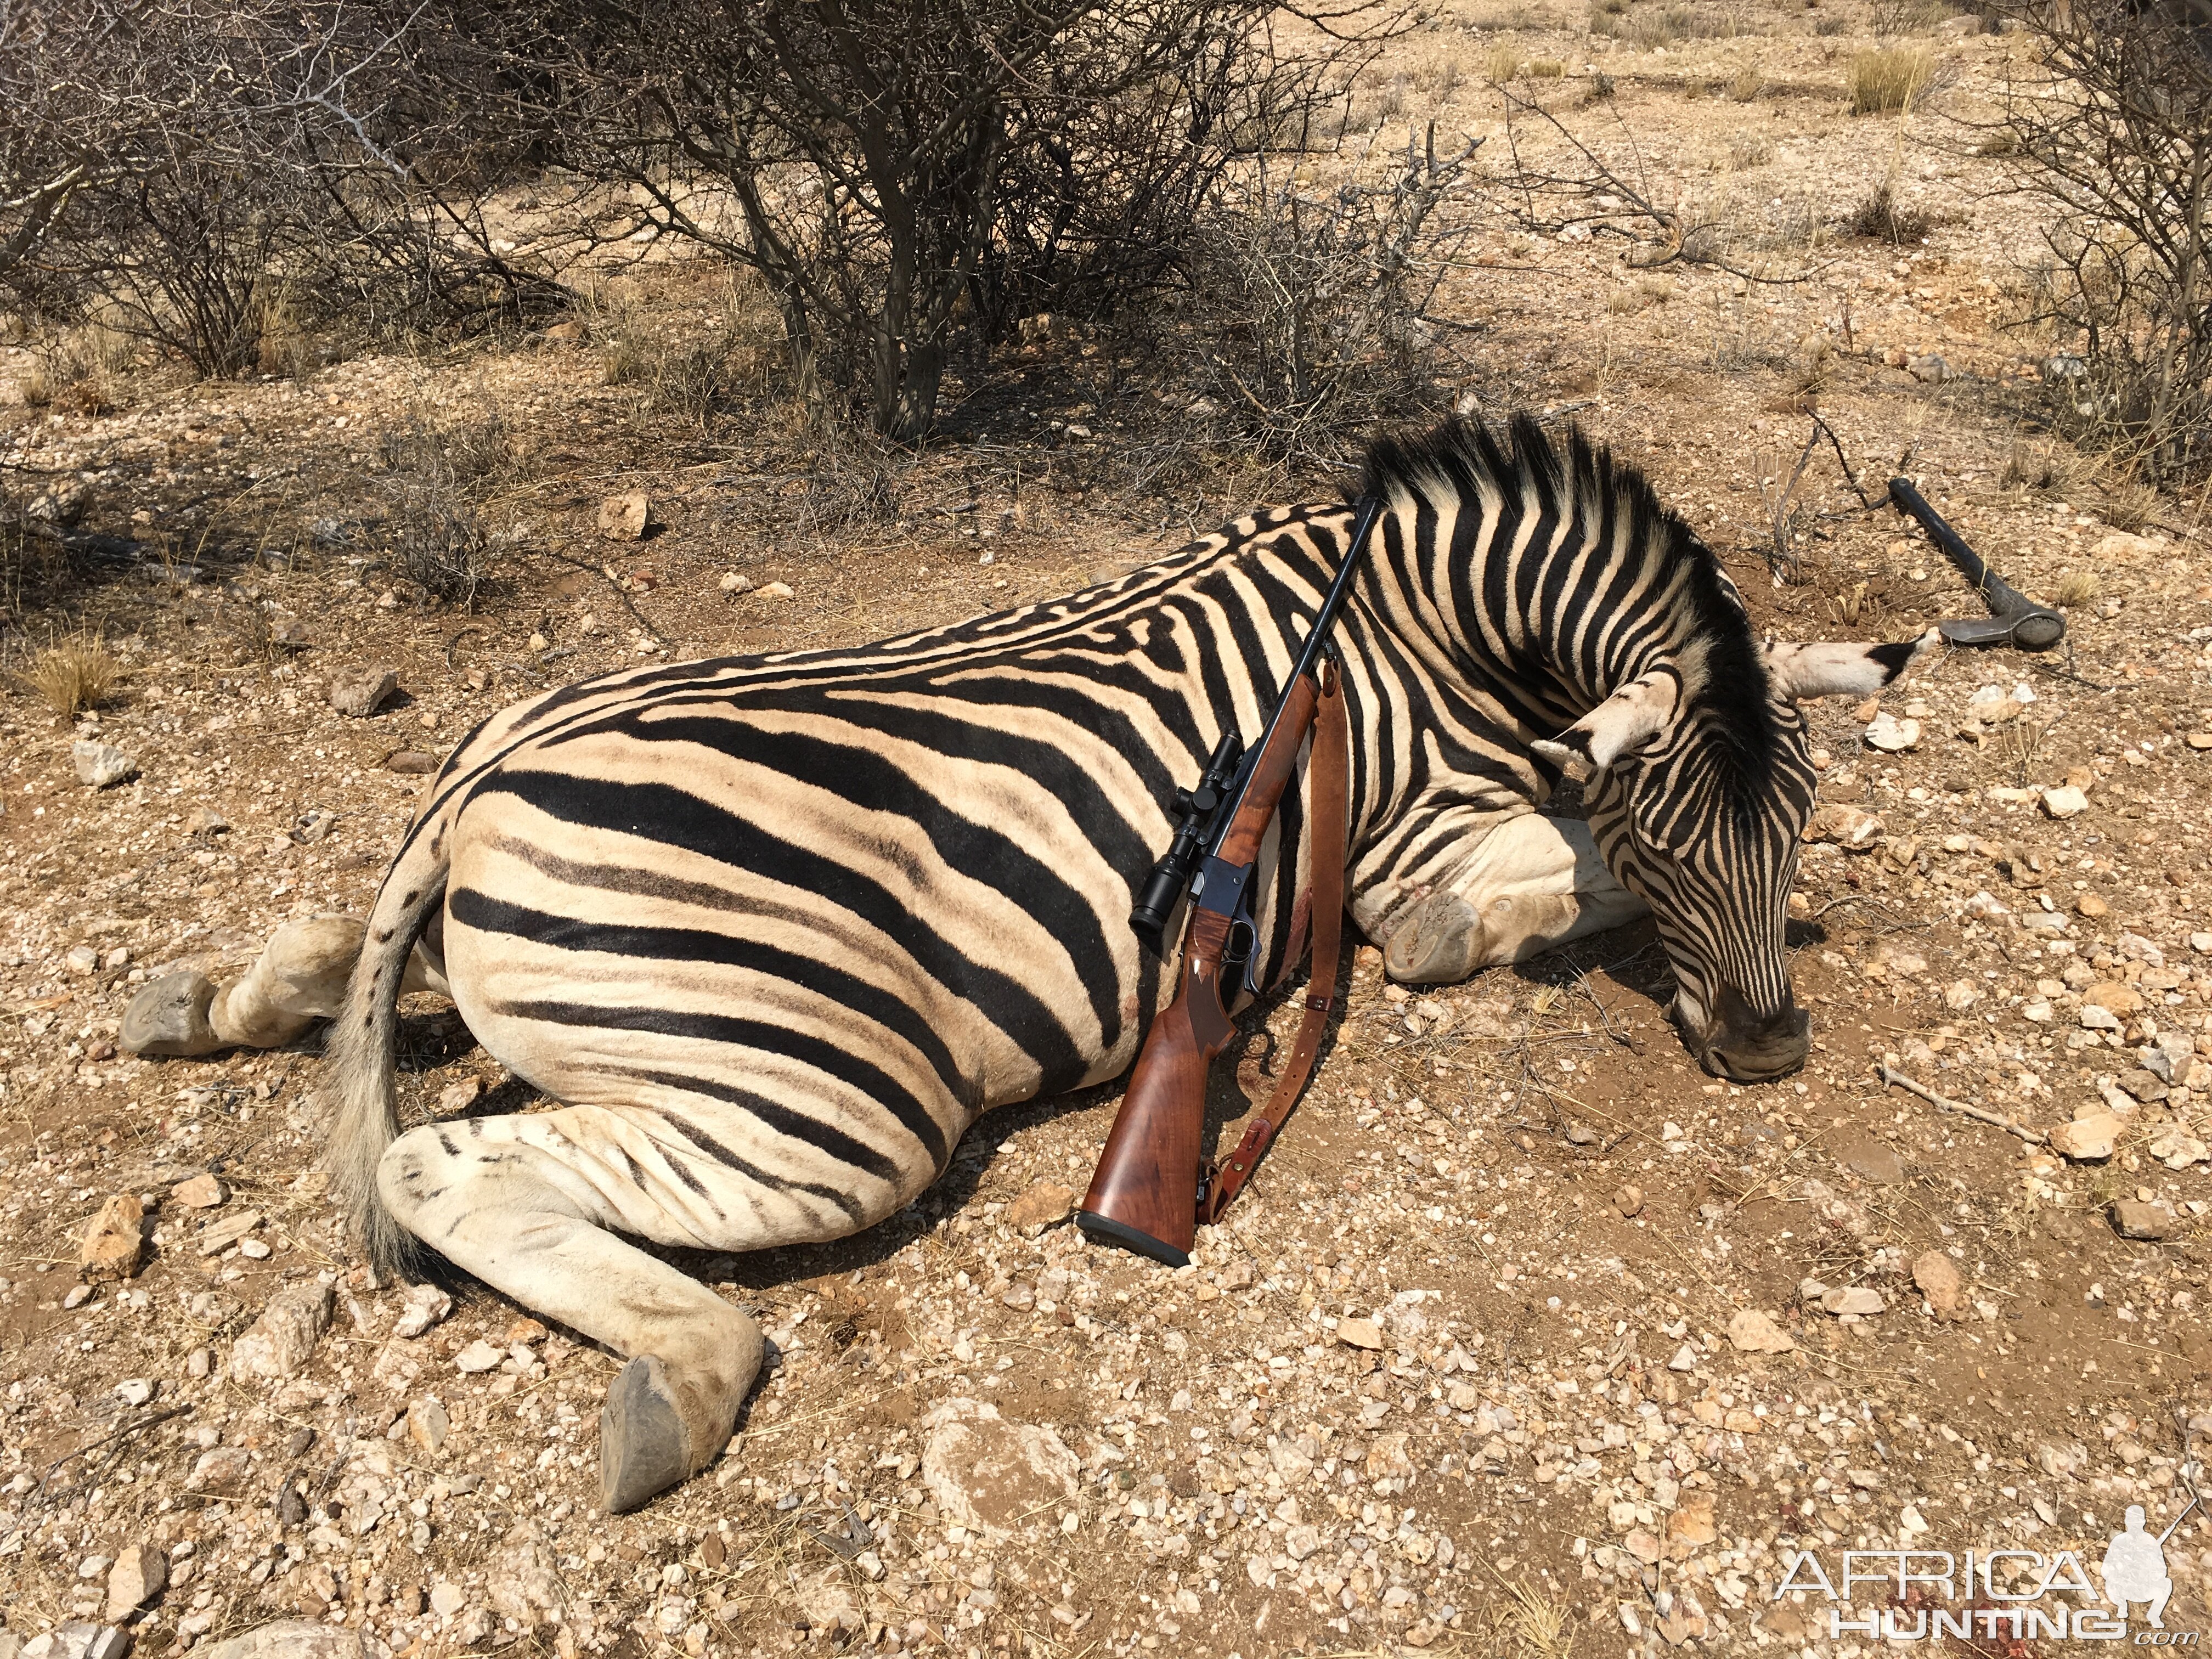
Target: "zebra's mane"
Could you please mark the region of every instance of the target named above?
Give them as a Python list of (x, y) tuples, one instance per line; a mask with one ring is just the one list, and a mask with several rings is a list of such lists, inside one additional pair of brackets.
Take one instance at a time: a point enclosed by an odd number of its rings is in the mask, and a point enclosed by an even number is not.
[[(1644, 474), (1569, 422), (1559, 443), (1526, 411), (1513, 415), (1503, 435), (1480, 419), (1453, 418), (1421, 434), (1387, 434), (1371, 444), (1365, 458), (1364, 491), (1386, 498), (1410, 489), (1431, 497), (1454, 494), (1472, 508), (1487, 495), (1513, 502), (1531, 493), (1550, 512), (1566, 518), (1595, 510), (1608, 523), (1626, 514), (1628, 534), (1596, 537), (1597, 544), (1623, 550), (1618, 556), (1655, 562), (1662, 574), (1682, 579), (1654, 586), (1678, 595), (1677, 645), (1701, 644), (1706, 671), (1690, 706), (1707, 714), (1724, 772), (1748, 799), (1769, 781), (1779, 737), (1768, 696), (1769, 678), (1749, 618), (1715, 554), (1679, 516), (1662, 504)], [(1606, 573), (1592, 569), (1586, 585), (1591, 592), (1606, 590)]]

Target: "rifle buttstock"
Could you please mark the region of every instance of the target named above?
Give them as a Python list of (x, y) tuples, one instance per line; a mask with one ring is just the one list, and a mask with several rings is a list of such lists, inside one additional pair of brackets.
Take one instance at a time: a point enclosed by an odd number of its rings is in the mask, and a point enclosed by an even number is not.
[(1181, 990), (1149, 1033), (1076, 1222), (1095, 1237), (1176, 1267), (1185, 1265), (1196, 1232), (1198, 1173), (1202, 1158), (1206, 1077), (1212, 1062), (1233, 1035), (1219, 975), (1221, 947), (1226, 939), (1226, 921), (1204, 914), (1194, 921)]

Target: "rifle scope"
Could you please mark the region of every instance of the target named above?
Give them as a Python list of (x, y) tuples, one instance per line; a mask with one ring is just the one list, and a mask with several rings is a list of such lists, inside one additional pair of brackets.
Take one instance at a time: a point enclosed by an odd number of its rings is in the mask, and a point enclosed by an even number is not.
[(1209, 842), (1212, 820), (1223, 804), (1243, 755), (1242, 738), (1233, 730), (1221, 737), (1196, 789), (1176, 789), (1173, 805), (1182, 819), (1168, 850), (1148, 878), (1131, 912), (1131, 926), (1136, 935), (1156, 956), (1163, 955), (1165, 929), (1192, 878), (1197, 861)]

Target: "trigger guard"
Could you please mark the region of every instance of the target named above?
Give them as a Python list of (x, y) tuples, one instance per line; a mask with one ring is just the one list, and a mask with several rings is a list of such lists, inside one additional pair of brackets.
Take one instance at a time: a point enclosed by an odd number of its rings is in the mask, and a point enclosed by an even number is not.
[(1228, 939), (1224, 951), (1224, 962), (1237, 962), (1239, 965), (1238, 980), (1246, 993), (1257, 994), (1255, 976), (1258, 965), (1256, 927), (1249, 916), (1240, 915), (1232, 920)]

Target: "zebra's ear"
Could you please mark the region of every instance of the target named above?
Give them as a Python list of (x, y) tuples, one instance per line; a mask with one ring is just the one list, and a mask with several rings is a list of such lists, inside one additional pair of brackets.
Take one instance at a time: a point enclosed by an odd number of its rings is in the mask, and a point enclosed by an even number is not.
[(1530, 746), (1578, 780), (1613, 767), (1623, 757), (1641, 747), (1672, 720), (1679, 701), (1678, 684), (1673, 674), (1655, 672), (1628, 684), (1553, 739), (1537, 739)]
[(1770, 677), (1777, 692), (1795, 700), (1842, 695), (1865, 696), (1881, 690), (1920, 662), (1941, 643), (1941, 631), (1932, 628), (1916, 640), (1885, 644), (1860, 643), (1766, 641), (1764, 648)]

